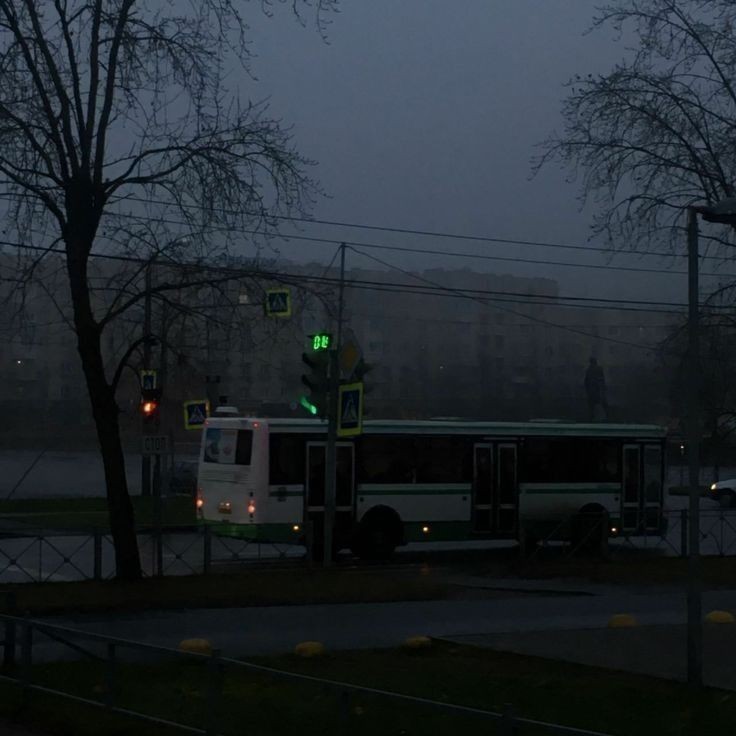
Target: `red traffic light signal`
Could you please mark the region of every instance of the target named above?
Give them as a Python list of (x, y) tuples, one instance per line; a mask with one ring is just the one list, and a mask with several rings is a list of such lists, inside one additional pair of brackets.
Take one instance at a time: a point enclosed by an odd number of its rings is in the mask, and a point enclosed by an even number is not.
[(157, 412), (159, 408), (159, 403), (154, 400), (143, 400), (140, 405), (140, 410), (144, 417), (153, 417)]

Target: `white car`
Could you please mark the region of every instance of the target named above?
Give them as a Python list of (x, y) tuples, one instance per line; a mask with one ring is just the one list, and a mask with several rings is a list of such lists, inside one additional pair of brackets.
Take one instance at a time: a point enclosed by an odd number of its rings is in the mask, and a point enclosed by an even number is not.
[(708, 497), (717, 502), (724, 508), (731, 508), (736, 506), (736, 479), (731, 479), (727, 480), (723, 480), (712, 483), (708, 492)]

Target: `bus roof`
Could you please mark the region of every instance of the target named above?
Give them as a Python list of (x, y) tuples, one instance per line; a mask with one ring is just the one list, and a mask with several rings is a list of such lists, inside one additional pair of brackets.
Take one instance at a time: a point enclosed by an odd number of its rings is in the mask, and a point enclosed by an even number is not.
[[(506, 422), (451, 420), (401, 420), (380, 419), (363, 421), (363, 434), (449, 434), (503, 437), (530, 436), (576, 436), (619, 438), (664, 438), (668, 432), (664, 426), (645, 424), (597, 423), (582, 423), (545, 420), (522, 422)], [(325, 433), (327, 429), (327, 422), (308, 418), (264, 418), (246, 417), (247, 421), (262, 421), (276, 432)], [(212, 417), (208, 421), (208, 425), (227, 426), (238, 421), (234, 418)]]

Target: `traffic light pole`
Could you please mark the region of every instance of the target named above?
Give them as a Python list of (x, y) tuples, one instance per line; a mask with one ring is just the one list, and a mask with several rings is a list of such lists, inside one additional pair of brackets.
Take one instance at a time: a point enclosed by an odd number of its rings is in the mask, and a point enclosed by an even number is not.
[(688, 296), (689, 309), (688, 330), (689, 339), (688, 362), (688, 404), (689, 518), (689, 539), (687, 605), (687, 680), (691, 685), (702, 686), (703, 650), (702, 607), (700, 565), (700, 468), (699, 448), (701, 436), (699, 398), (699, 330), (698, 233), (697, 210), (690, 206), (688, 213)]
[[(151, 297), (152, 282), (151, 263), (149, 262), (146, 267), (145, 276), (144, 316), (143, 339), (143, 366), (144, 370), (149, 370), (151, 366)], [(150, 456), (142, 454), (141, 461), (141, 495), (146, 496), (150, 495), (151, 491), (151, 465)], [(146, 419), (142, 416), (141, 421), (141, 433), (142, 435), (146, 432), (145, 423)]]
[(328, 427), (325, 466), (325, 499), (324, 532), (323, 567), (330, 567), (333, 563), (333, 550), (336, 509), (337, 471), (337, 425), (340, 408), (338, 404), (339, 396), (340, 372), (339, 358), (341, 346), (344, 303), (345, 246), (344, 242), (340, 247), (340, 273), (336, 338), (333, 348), (330, 352), (329, 371)]

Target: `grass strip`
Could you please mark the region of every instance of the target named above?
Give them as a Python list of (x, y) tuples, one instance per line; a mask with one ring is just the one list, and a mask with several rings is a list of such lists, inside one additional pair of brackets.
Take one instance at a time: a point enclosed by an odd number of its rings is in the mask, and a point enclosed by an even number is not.
[[(505, 703), (512, 703), (517, 716), (623, 736), (690, 736), (731, 732), (736, 713), (736, 693), (709, 688), (695, 689), (671, 681), (467, 647), (438, 643), (426, 650), (400, 649), (334, 653), (307, 661), (291, 656), (258, 658), (257, 663), (289, 671), (486, 710), (500, 711)], [(493, 721), (452, 714), (375, 695), (353, 694), (347, 698), (320, 683), (294, 682), (226, 665), (221, 680), (221, 697), (215, 711), (217, 731), (228, 736), (247, 732), (264, 736), (285, 734), (350, 736), (427, 734), (447, 736), (499, 733)], [(207, 714), (207, 683), (204, 662), (159, 661), (147, 664), (120, 661), (116, 670), (116, 704), (155, 716), (202, 728)], [(32, 693), (26, 707), (20, 710), (20, 695), (16, 686), (0, 685), (0, 712), (60, 736), (116, 736), (136, 731), (137, 736), (169, 733), (165, 730), (50, 696)], [(104, 662), (66, 662), (34, 666), (32, 681), (102, 702), (106, 696), (106, 674)], [(541, 736), (543, 729), (521, 728), (517, 736)]]
[[(86, 531), (97, 529), (104, 532), (109, 529), (108, 510), (106, 498), (73, 497), (67, 498), (13, 499), (0, 501), (0, 516), (7, 522), (15, 522), (20, 526), (41, 529), (75, 530)], [(194, 500), (188, 496), (168, 496), (161, 499), (162, 518), (164, 526), (188, 526), (196, 523)], [(149, 526), (153, 524), (154, 516), (154, 499), (150, 497), (133, 496), (132, 499), (137, 526)]]
[[(10, 592), (15, 596), (17, 610), (35, 615), (62, 613), (148, 610), (153, 609), (209, 608), (307, 604), (316, 603), (353, 603), (443, 599), (449, 597), (453, 588), (446, 583), (431, 579), (415, 569), (404, 571), (313, 569), (297, 566), (283, 569), (258, 569), (229, 574), (214, 574), (207, 576), (182, 576), (145, 579), (133, 582), (101, 581), (59, 582), (2, 586), (0, 590)], [(4, 598), (0, 597), (0, 612)]]

